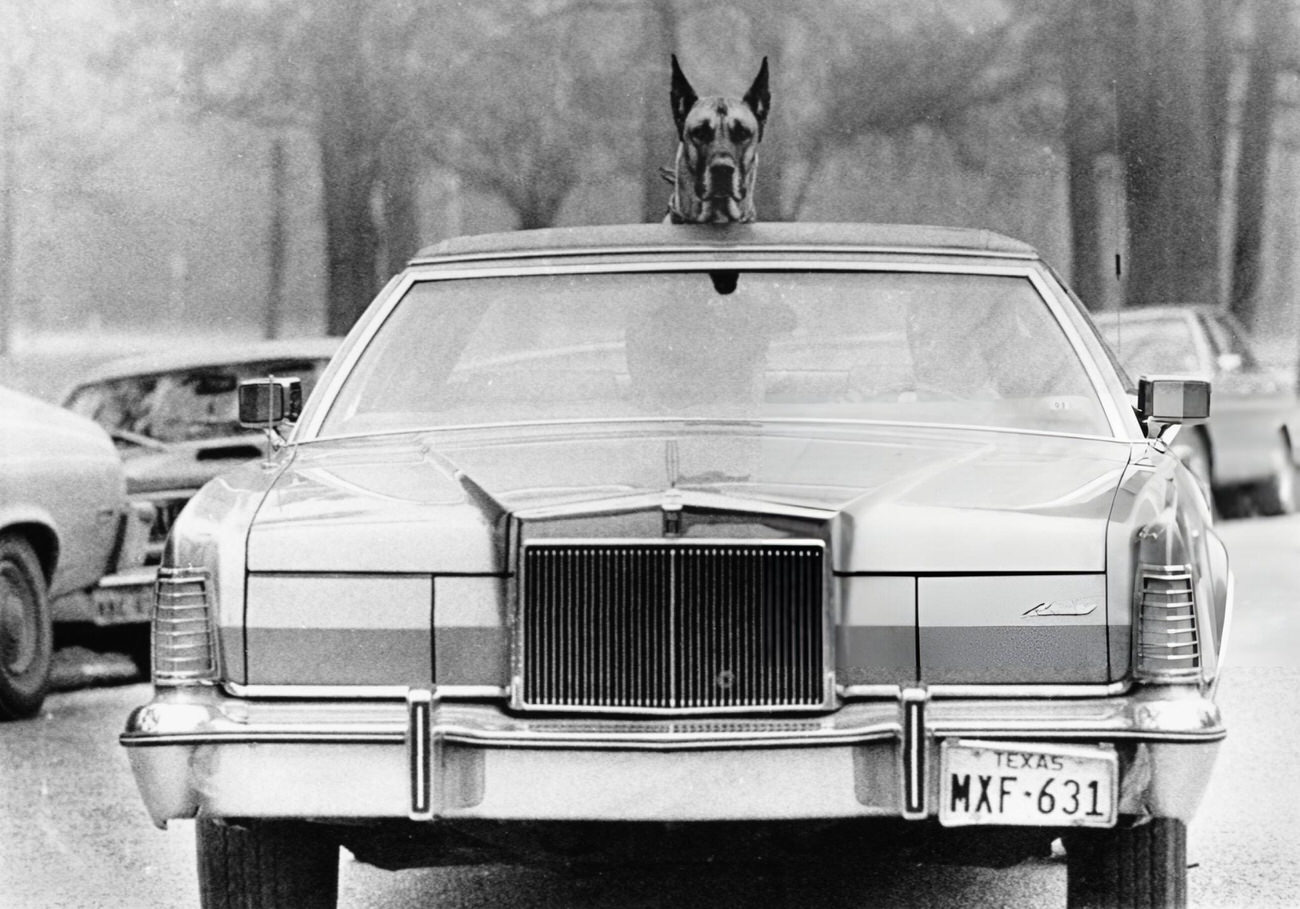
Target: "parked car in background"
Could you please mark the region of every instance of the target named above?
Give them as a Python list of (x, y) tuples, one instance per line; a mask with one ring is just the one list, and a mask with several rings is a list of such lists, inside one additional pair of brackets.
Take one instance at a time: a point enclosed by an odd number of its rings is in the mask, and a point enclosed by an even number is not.
[(1300, 467), (1300, 404), (1293, 381), (1261, 363), (1245, 330), (1230, 313), (1216, 307), (1202, 305), (1134, 307), (1093, 315), (1097, 325), (1129, 374), (1154, 373), (1188, 375), (1210, 380), (1213, 386), (1213, 416), (1202, 425), (1181, 430), (1173, 445), (1212, 496), (1221, 514), (1232, 517), (1249, 513), (1253, 509), (1264, 515), (1290, 514), (1300, 508), (1297, 472)]
[[(238, 426), (235, 389), (240, 381), (270, 375), (299, 375), (308, 391), (338, 345), (338, 339), (316, 337), (213, 346), (198, 346), (191, 350), (147, 354), (115, 360), (82, 377), (63, 397), (64, 407), (99, 424), (111, 435), (125, 463), (128, 493), (132, 500), (152, 506), (154, 517), (144, 563), (139, 570), (110, 579), (98, 595), (102, 621), (138, 625), (147, 622), (152, 605), (152, 585), (165, 540), (177, 515), (195, 492), (213, 476), (265, 452), (264, 434)], [(148, 659), (146, 641), (131, 652), (142, 665)]]
[(95, 623), (94, 588), (104, 575), (133, 568), (141, 559), (151, 511), (132, 508), (128, 502), (123, 467), (107, 434), (93, 422), (16, 391), (0, 388), (0, 720), (27, 717), (38, 712), (48, 690), (53, 641), (53, 622)]
[[(377, 297), (319, 382), (283, 446), (203, 487), (175, 523), (159, 570), (153, 631), (154, 697), (131, 715), (122, 739), (152, 819), (195, 818), (203, 906), (335, 905), (340, 847), (381, 868), (507, 861), (948, 861), (1005, 866), (1066, 842), (1069, 905), (1181, 906), (1186, 894), (1186, 826), (1202, 796), (1225, 728), (1213, 695), (1232, 603), (1227, 556), (1195, 479), (1155, 435), (1207, 415), (1209, 388), (1198, 380), (1143, 379), (1136, 413), (1092, 323), (1030, 246), (988, 232), (893, 226), (760, 223), (733, 227), (646, 225), (531, 231), (458, 239), (427, 250)], [(289, 378), (245, 386), (248, 422), (298, 417)]]

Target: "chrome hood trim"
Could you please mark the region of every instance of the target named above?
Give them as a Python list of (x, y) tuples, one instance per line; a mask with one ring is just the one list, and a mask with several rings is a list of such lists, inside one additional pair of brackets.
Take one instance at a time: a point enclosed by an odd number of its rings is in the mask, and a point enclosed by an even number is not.
[(656, 522), (639, 525), (658, 537), (662, 512), (681, 509), (685, 535), (713, 535), (709, 515), (729, 514), (768, 527), (787, 519), (830, 523), (834, 570), (857, 573), (1104, 571), (1106, 520), (1131, 449), (1128, 442), (987, 430), (867, 425), (653, 423), (628, 426), (531, 426), (329, 441), (303, 445), (261, 507), (249, 538), (249, 568), (254, 571), (504, 572), (506, 515), (540, 528), (552, 523), (564, 536), (627, 536), (628, 523), (603, 519), (640, 513)]

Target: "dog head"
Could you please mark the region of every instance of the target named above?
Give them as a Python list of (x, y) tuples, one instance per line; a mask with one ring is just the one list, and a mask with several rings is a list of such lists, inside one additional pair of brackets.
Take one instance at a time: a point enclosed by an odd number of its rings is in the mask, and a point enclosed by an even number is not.
[(757, 151), (770, 107), (767, 58), (763, 59), (758, 75), (742, 99), (718, 96), (699, 97), (682, 71), (674, 54), (672, 58), (671, 104), (679, 140), (674, 178), (675, 189), (670, 208), (670, 220), (695, 223), (721, 223), (754, 220), (753, 189), (756, 175)]

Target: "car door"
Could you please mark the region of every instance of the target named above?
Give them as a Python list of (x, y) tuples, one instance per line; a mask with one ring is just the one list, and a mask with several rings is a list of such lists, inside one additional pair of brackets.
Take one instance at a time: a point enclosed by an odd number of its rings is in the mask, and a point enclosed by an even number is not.
[(1266, 478), (1276, 467), (1279, 449), (1296, 438), (1297, 410), (1295, 395), (1287, 385), (1262, 365), (1241, 327), (1227, 314), (1198, 312), (1198, 319), (1212, 352), (1214, 365), (1212, 419), (1210, 429), (1218, 482), (1253, 482)]

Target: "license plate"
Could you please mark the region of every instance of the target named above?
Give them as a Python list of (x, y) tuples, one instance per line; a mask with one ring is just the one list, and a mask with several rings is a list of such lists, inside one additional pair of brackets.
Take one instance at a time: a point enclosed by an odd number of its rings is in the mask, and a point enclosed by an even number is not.
[(1117, 795), (1118, 761), (1112, 746), (1049, 745), (967, 740), (944, 740), (940, 755), (940, 822), (946, 826), (985, 825), (1080, 826), (1110, 827), (1115, 824)]
[(95, 623), (102, 626), (109, 625), (145, 623), (151, 619), (153, 604), (153, 587), (151, 582), (146, 585), (103, 585), (93, 590), (93, 599), (95, 610)]

